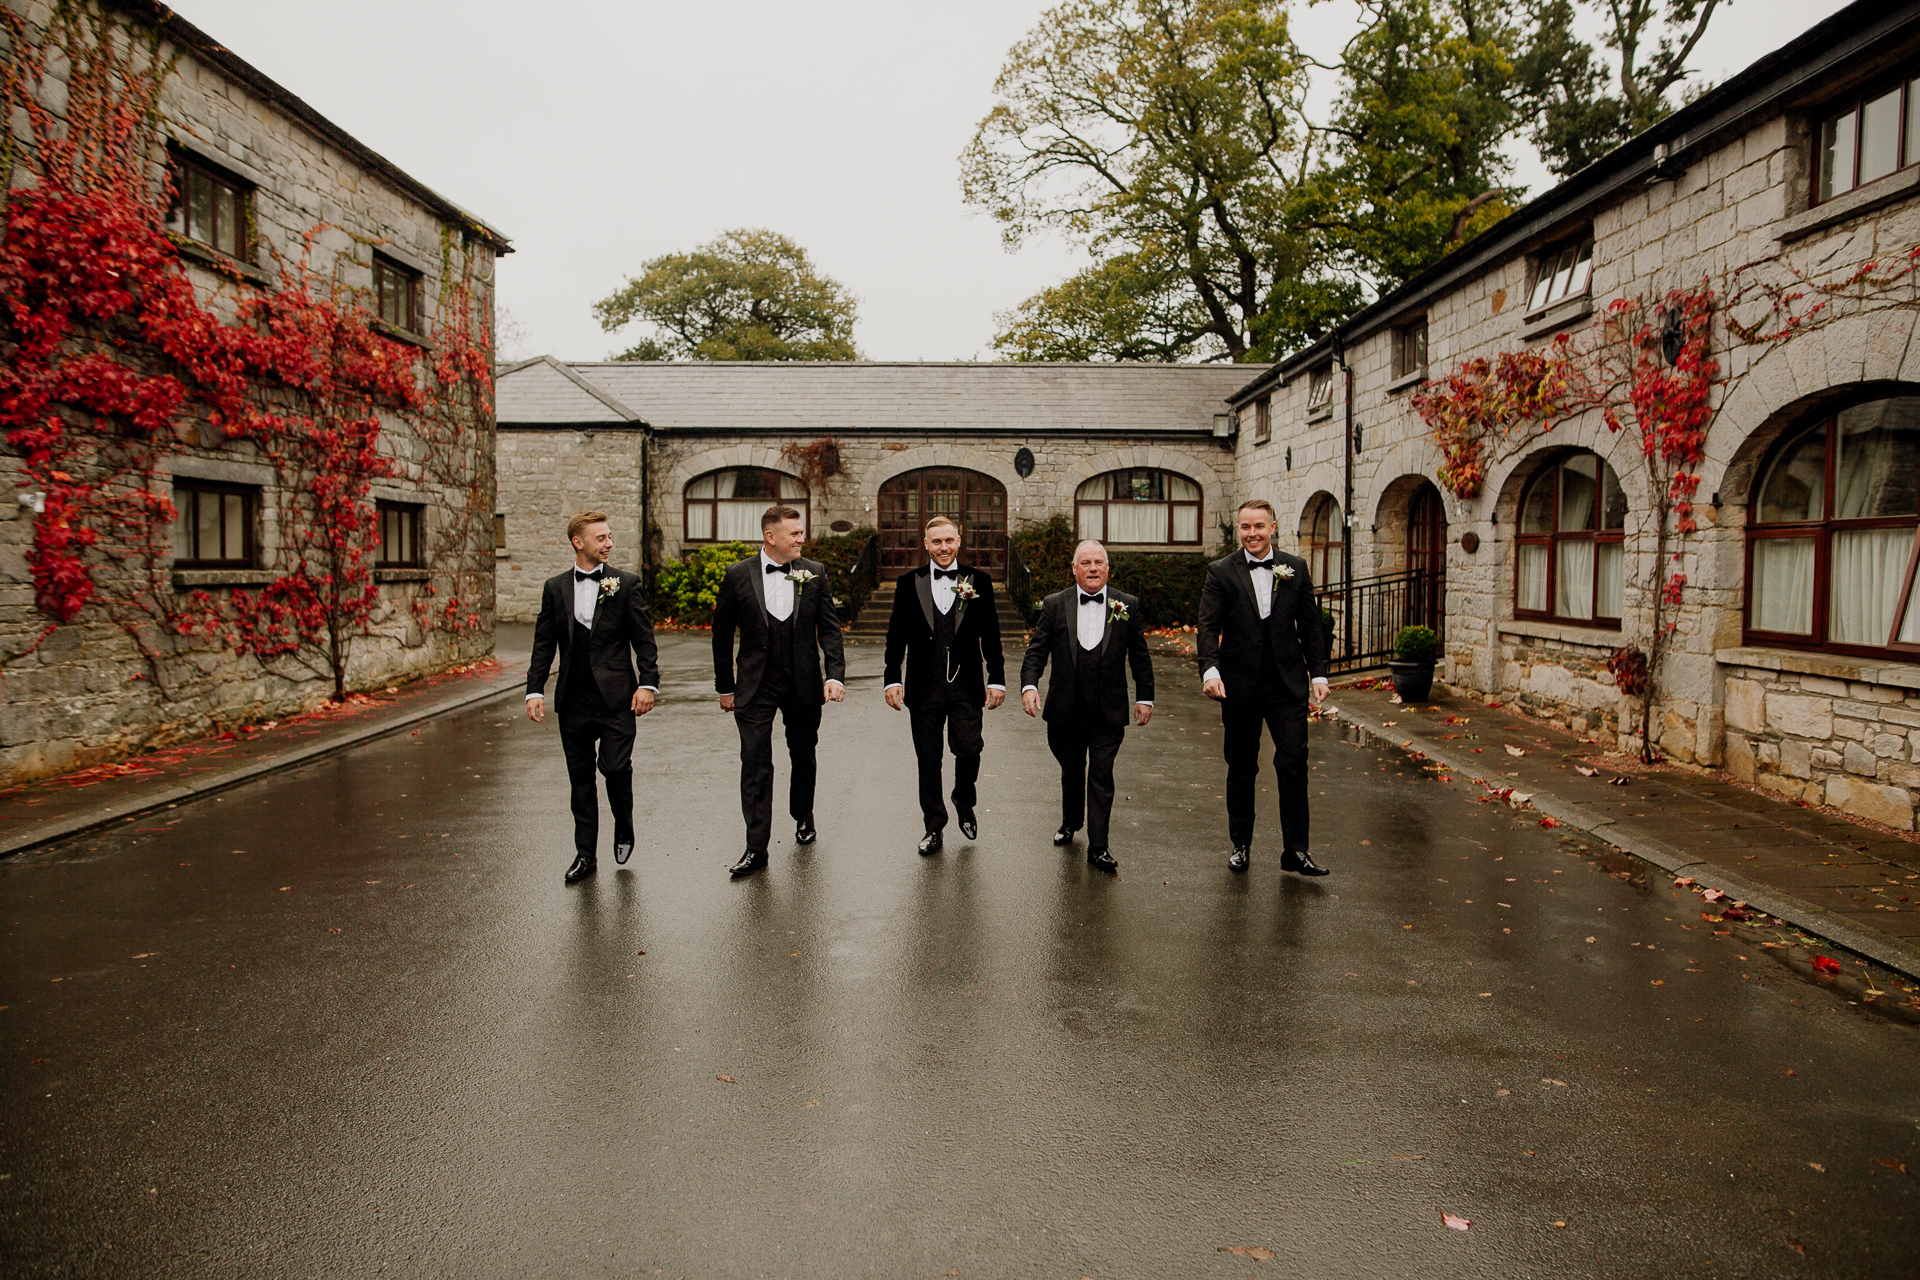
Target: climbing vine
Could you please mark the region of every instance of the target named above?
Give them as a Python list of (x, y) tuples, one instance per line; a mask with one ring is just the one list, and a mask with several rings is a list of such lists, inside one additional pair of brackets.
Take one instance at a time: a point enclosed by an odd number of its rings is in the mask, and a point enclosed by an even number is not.
[(837, 437), (829, 436), (805, 443), (790, 443), (782, 449), (782, 458), (795, 466), (801, 479), (811, 492), (817, 490), (823, 498), (828, 494), (831, 479), (842, 473), (842, 443)]

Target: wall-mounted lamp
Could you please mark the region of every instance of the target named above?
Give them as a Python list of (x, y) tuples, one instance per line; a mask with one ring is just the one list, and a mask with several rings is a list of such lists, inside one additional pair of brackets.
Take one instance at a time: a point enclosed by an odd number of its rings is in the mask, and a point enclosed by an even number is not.
[(45, 506), (45, 493), (40, 491), (33, 491), (20, 494), (18, 499), (20, 507), (32, 510), (35, 514), (44, 514)]
[(1293, 468), (1292, 453), (1291, 447), (1289, 446), (1285, 449), (1284, 460), (1284, 469), (1290, 472)]
[(1230, 439), (1233, 433), (1232, 428), (1232, 416), (1228, 414), (1214, 414), (1213, 419), (1213, 436), (1217, 439)]
[(1352, 437), (1353, 443), (1353, 449), (1355, 453), (1361, 452), (1363, 448), (1363, 437), (1361, 424), (1356, 422), (1353, 427)]

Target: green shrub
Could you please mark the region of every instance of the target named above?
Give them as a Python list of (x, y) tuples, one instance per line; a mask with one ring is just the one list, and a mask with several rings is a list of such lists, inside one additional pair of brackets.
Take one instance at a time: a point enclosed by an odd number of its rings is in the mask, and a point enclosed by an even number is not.
[[(1209, 558), (1202, 553), (1110, 552), (1111, 583), (1117, 588), (1137, 597), (1143, 626), (1191, 625), (1197, 621), (1199, 599)], [(1072, 584), (1071, 559), (1079, 540), (1068, 516), (1058, 515), (1013, 533), (1010, 538), (1029, 570), (1029, 590), (1014, 601), (1028, 619), (1034, 617), (1043, 598)]]
[(707, 624), (711, 622), (720, 586), (727, 570), (733, 563), (757, 554), (757, 545), (745, 542), (715, 543), (686, 552), (680, 561), (663, 565), (655, 572), (651, 599), (655, 615), (685, 624)]
[(1393, 645), (1396, 660), (1406, 662), (1429, 662), (1437, 660), (1440, 653), (1440, 644), (1436, 631), (1420, 624), (1401, 628), (1396, 634)]
[(843, 534), (830, 534), (810, 539), (803, 545), (803, 556), (821, 562), (826, 568), (842, 623), (857, 614), (870, 594), (870, 586), (853, 583), (852, 572), (875, 532), (872, 527), (860, 527)]

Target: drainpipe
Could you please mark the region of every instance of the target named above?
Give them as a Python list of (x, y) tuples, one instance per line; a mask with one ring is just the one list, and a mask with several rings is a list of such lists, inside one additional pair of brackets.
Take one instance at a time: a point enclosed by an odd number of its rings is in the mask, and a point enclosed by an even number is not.
[(640, 495), (639, 512), (640, 572), (645, 588), (650, 596), (654, 578), (651, 562), (651, 548), (649, 535), (650, 461), (652, 430), (649, 424), (643, 421), (639, 423), (642, 436), (640, 467)]
[(1345, 359), (1343, 332), (1336, 330), (1332, 339), (1333, 360), (1343, 377), (1344, 423), (1344, 456), (1342, 505), (1344, 550), (1342, 572), (1343, 633), (1350, 648), (1354, 645), (1354, 603), (1352, 587), (1354, 556), (1355, 552), (1352, 515), (1354, 484), (1354, 463), (1353, 372)]

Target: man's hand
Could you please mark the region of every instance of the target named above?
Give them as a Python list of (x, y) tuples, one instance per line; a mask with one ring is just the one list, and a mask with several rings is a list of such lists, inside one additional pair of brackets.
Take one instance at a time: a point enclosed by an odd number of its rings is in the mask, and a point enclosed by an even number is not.
[(825, 702), (844, 702), (846, 694), (844, 686), (836, 681), (828, 681), (825, 685)]
[(527, 699), (526, 704), (527, 713), (530, 720), (536, 723), (542, 722), (544, 718), (544, 695), (535, 695)]
[(719, 695), (719, 701), (720, 709), (725, 713), (732, 713), (735, 709), (735, 695), (731, 693), (728, 693)]
[(1311, 693), (1313, 701), (1316, 705), (1324, 702), (1329, 695), (1331, 686), (1325, 682), (1316, 681), (1311, 684)]
[(904, 686), (889, 686), (884, 693), (885, 702), (892, 709), (898, 711), (904, 709)]
[(1040, 698), (1037, 689), (1024, 689), (1021, 696), (1021, 707), (1030, 717), (1038, 715), (1040, 710)]
[(1215, 700), (1225, 700), (1225, 689), (1223, 680), (1216, 678), (1204, 681), (1203, 692), (1206, 696)]
[(986, 706), (988, 710), (996, 709), (1004, 703), (1006, 696), (1004, 689), (991, 689), (986, 690)]
[(654, 692), (644, 688), (639, 688), (634, 692), (631, 702), (631, 710), (637, 715), (644, 715), (654, 708), (656, 697)]
[(1148, 724), (1152, 715), (1153, 709), (1150, 704), (1142, 703), (1136, 703), (1134, 712), (1136, 725), (1144, 726)]

